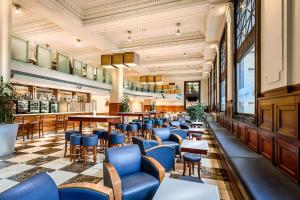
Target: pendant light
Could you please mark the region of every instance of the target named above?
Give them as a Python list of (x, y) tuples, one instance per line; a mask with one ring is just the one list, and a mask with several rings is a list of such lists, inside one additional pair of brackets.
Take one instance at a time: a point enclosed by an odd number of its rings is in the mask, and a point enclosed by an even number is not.
[(176, 24), (177, 28), (176, 35), (178, 36), (182, 35), (181, 34), (180, 28), (179, 28), (181, 24), (179, 23)]
[(124, 65), (124, 54), (122, 53), (115, 53), (117, 54), (113, 54), (112, 57), (112, 64), (114, 67), (121, 68), (125, 68), (128, 66)]
[(125, 52), (124, 55), (124, 64), (129, 67), (134, 67), (139, 65), (140, 63), (140, 58), (139, 54), (138, 54), (135, 52)]

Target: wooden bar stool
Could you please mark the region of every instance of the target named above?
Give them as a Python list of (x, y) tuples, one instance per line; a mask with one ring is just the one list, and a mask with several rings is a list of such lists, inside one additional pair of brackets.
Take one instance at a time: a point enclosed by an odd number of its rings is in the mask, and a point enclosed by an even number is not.
[(186, 168), (187, 165), (189, 168), (189, 176), (191, 176), (191, 171), (194, 175), (194, 164), (197, 163), (197, 169), (199, 180), (200, 178), (200, 169), (201, 169), (200, 167), (201, 155), (190, 153), (186, 153), (183, 155), (184, 163), (184, 167), (183, 176), (185, 176)]
[(65, 120), (64, 115), (56, 115), (55, 129), (56, 133), (57, 133), (59, 129), (64, 129), (65, 131)]
[(68, 147), (68, 142), (70, 142), (71, 135), (77, 133), (79, 133), (79, 131), (73, 130), (68, 130), (70, 131), (66, 131), (65, 134), (65, 147), (64, 158), (66, 156)]
[(77, 133), (70, 135), (70, 156), (71, 154), (70, 160), (71, 162), (75, 162), (76, 160), (76, 156), (81, 155), (82, 149), (82, 134), (78, 133)]
[(82, 138), (83, 154), (84, 161), (84, 165), (86, 166), (88, 154), (88, 151), (92, 149), (93, 153), (94, 164), (96, 164), (97, 154), (98, 137), (98, 136), (94, 134), (90, 134), (88, 135), (84, 135)]

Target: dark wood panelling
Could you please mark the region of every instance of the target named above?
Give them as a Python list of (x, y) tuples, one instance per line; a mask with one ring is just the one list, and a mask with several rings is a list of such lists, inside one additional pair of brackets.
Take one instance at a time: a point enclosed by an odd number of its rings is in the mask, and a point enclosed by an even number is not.
[(271, 104), (267, 105), (263, 105), (259, 106), (259, 113), (258, 117), (259, 121), (258, 123), (260, 128), (267, 129), (265, 130), (273, 131), (273, 105)]
[(274, 156), (273, 151), (274, 153), (273, 140), (273, 135), (275, 134), (269, 133), (264, 132), (266, 131), (261, 130), (259, 132), (258, 130), (259, 147), (259, 153), (260, 153), (266, 158), (274, 162)]
[(247, 128), (245, 124), (241, 123), (240, 122), (238, 127), (239, 131), (239, 137), (242, 142), (247, 143), (247, 131), (246, 133), (247, 129)]
[(109, 103), (109, 115), (116, 115), (116, 113), (120, 111), (120, 103)]
[(239, 132), (238, 127), (238, 122), (236, 121), (234, 121), (232, 122), (233, 126), (233, 133), (237, 138), (239, 134), (238, 130)]
[(295, 124), (296, 118), (296, 106), (294, 105), (288, 104), (290, 105), (276, 105), (275, 114), (276, 119), (275, 122), (275, 131), (278, 133), (286, 135), (297, 138), (298, 136), (296, 133), (296, 122)]
[(258, 134), (256, 128), (248, 127), (247, 130), (247, 138), (248, 146), (253, 150), (256, 152), (258, 152)]
[(289, 144), (286, 142), (282, 140), (278, 139), (276, 139), (276, 162), (277, 166), (281, 169), (289, 176), (295, 181), (299, 182), (299, 147), (295, 147), (294, 145)]

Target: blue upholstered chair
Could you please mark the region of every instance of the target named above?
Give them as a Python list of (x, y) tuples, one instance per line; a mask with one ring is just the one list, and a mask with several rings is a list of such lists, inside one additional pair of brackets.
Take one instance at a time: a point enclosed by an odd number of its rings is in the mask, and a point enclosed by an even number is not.
[(175, 152), (174, 148), (168, 146), (160, 145), (159, 144), (156, 140), (144, 140), (138, 137), (133, 137), (132, 140), (133, 144), (137, 144), (139, 147), (143, 155), (145, 155), (153, 158), (156, 160), (164, 167), (165, 171), (171, 171), (172, 169), (175, 170)]
[(164, 122), (160, 119), (156, 119), (155, 122), (156, 127), (162, 127), (163, 123)]
[(169, 123), (171, 127), (176, 128), (180, 128), (180, 122), (178, 121), (170, 121)]
[(171, 130), (168, 128), (154, 128), (152, 137), (153, 139), (158, 141), (160, 145), (164, 145), (169, 146), (175, 148), (177, 156), (178, 155), (180, 154), (180, 144), (182, 143), (182, 139), (179, 135), (171, 133)]
[(173, 134), (175, 134), (179, 136), (183, 139), (187, 139), (188, 135), (188, 130), (178, 129), (172, 129), (171, 132)]
[(109, 188), (89, 183), (76, 183), (63, 185), (58, 188), (52, 178), (48, 174), (44, 173), (39, 173), (31, 178), (1, 193), (0, 194), (0, 200), (83, 200), (91, 200), (95, 199), (102, 200), (114, 200), (113, 191)]
[(69, 130), (65, 132), (65, 150), (64, 155), (65, 157), (67, 152), (68, 146), (67, 148), (68, 145), (69, 140), (70, 142), (70, 138), (73, 133), (79, 133), (79, 131), (75, 130)]
[(142, 156), (138, 145), (134, 144), (127, 146), (107, 149), (106, 156), (107, 162), (104, 163), (104, 185), (113, 189), (115, 198), (115, 200), (150, 200), (153, 196), (158, 188), (160, 183), (164, 177), (165, 173), (164, 168), (154, 159), (150, 157), (146, 156)]
[(151, 137), (153, 127), (152, 123), (144, 123), (143, 126), (143, 135), (145, 139), (146, 137), (146, 139)]

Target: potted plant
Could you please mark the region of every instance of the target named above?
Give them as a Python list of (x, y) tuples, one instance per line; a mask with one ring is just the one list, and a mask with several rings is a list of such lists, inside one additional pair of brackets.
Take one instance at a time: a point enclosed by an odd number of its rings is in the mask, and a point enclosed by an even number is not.
[(205, 105), (201, 103), (199, 103), (192, 105), (187, 108), (187, 112), (192, 122), (193, 121), (203, 121), (204, 117), (204, 112), (206, 108), (206, 106)]
[(5, 157), (3, 156), (11, 155), (14, 151), (18, 128), (18, 124), (14, 124), (14, 117), (13, 113), (14, 107), (14, 102), (13, 102), (15, 94), (16, 94), (15, 89), (12, 85), (3, 81), (3, 77), (1, 75), (0, 82), (0, 157)]
[(131, 108), (130, 110), (129, 101), (129, 97), (126, 95), (125, 94), (121, 102), (120, 109), (121, 112), (130, 112)]

